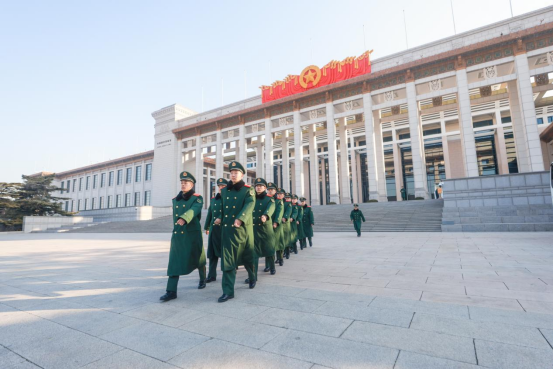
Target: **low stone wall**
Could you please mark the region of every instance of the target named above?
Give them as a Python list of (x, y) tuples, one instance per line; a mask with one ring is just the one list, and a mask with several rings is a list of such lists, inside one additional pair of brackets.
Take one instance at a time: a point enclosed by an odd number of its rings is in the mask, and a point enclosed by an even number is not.
[(65, 226), (72, 225), (80, 223), (90, 223), (93, 221), (93, 217), (73, 216), (68, 217), (60, 216), (25, 216), (23, 219), (23, 233), (29, 233), (35, 231), (44, 231), (48, 229), (61, 228), (59, 227)]
[(141, 207), (127, 207), (107, 209), (95, 210), (80, 211), (79, 215), (90, 217), (94, 217), (94, 222), (104, 222), (125, 221), (148, 220), (172, 214), (172, 207), (166, 207), (139, 206)]
[(553, 231), (553, 208), (551, 196), (549, 172), (534, 172), (516, 174), (445, 180), (443, 188), (444, 208), (442, 222), (442, 232), (461, 231)]

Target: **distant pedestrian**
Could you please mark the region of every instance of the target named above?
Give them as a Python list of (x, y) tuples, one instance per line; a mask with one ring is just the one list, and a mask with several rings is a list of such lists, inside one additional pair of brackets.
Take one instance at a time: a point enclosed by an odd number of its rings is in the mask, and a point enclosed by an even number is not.
[(354, 204), (354, 210), (352, 210), (350, 214), (350, 218), (354, 225), (354, 229), (356, 230), (358, 238), (359, 237), (361, 236), (361, 222), (365, 222), (365, 218), (363, 214), (359, 208), (358, 209), (358, 204)]

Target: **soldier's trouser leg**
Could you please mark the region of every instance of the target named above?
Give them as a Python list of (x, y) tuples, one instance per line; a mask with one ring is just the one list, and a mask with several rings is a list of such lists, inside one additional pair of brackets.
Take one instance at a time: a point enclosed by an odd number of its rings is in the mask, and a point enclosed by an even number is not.
[(256, 260), (258, 264), (259, 258), (256, 257), (253, 264), (249, 263), (245, 263), (244, 266), (248, 274), (248, 278), (249, 278), (251, 282), (252, 280), (257, 281), (256, 268), (254, 271)]
[(229, 295), (230, 296), (234, 296), (234, 288), (236, 277), (236, 271), (237, 270), (233, 269), (228, 271), (223, 271), (222, 284), (223, 294)]
[(310, 237), (308, 237), (309, 242), (309, 246), (312, 247), (312, 238)]
[(255, 257), (253, 263), (253, 273), (255, 276), (255, 280), (257, 281), (258, 272), (259, 262), (259, 257)]
[(208, 278), (216, 278), (217, 274), (217, 271), (218, 257), (214, 257), (210, 259), (209, 260), (209, 269)]
[(274, 256), (270, 257), (266, 257), (265, 260), (267, 267), (271, 270), (275, 270), (275, 260)]
[(282, 260), (283, 258), (283, 252), (282, 250), (278, 250), (277, 252), (276, 250), (276, 260)]
[(178, 283), (179, 279), (179, 276), (169, 276), (166, 289), (168, 291), (176, 292), (177, 290)]
[(203, 267), (199, 267), (198, 269), (200, 280), (201, 281), (205, 281), (206, 277), (206, 268), (204, 265)]

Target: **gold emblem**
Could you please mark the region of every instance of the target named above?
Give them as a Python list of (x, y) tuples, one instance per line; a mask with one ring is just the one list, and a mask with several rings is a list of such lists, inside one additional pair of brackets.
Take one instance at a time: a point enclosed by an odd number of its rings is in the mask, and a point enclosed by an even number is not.
[(236, 166), (236, 163), (234, 162), (233, 161), (231, 165), (232, 167)]
[(308, 88), (308, 85), (311, 81), (312, 85), (309, 87), (313, 87), (316, 86), (319, 82), (322, 76), (321, 70), (316, 66), (312, 65), (307, 67), (302, 71), (300, 75), (299, 80), (301, 87), (306, 88)]
[(183, 176), (186, 176), (184, 177), (188, 176), (187, 172), (183, 172)]

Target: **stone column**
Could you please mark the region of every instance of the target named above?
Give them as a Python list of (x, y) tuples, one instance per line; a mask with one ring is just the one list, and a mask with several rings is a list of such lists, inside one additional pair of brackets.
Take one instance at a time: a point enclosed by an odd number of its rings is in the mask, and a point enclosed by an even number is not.
[(355, 141), (353, 137), (350, 137), (349, 142), (350, 142), (351, 152), (351, 168), (352, 180), (351, 178), (352, 184), (352, 199), (354, 203), (356, 203), (360, 202), (357, 187), (358, 189), (357, 170), (357, 165), (355, 145)]
[(445, 173), (446, 179), (451, 179), (451, 166), (449, 154), (449, 149), (446, 128), (445, 121), (443, 112), (440, 112), (440, 116), (441, 118), (440, 123), (442, 135), (442, 147), (444, 158)]
[(261, 139), (261, 136), (258, 136), (257, 139), (258, 141), (256, 147), (256, 177), (260, 177), (265, 178), (263, 172), (264, 172), (263, 147)]
[[(522, 41), (518, 39), (517, 49), (515, 52), (515, 69), (517, 76), (516, 84), (514, 81), (508, 83), (509, 95), (509, 101), (515, 103), (515, 106), (511, 105), (511, 109), (517, 113), (512, 122), (516, 145), (517, 153), (517, 157), (519, 164), (519, 172), (532, 172), (545, 170), (544, 168), (543, 155), (539, 135), (536, 116), (528, 61), (526, 52), (523, 48)], [(513, 91), (513, 96), (511, 99), (511, 91)], [(517, 88), (513, 88), (515, 84)]]
[(221, 178), (223, 177), (224, 165), (224, 155), (223, 151), (222, 136), (221, 127), (222, 126), (218, 125), (216, 133), (216, 179)]
[(505, 140), (504, 131), (503, 125), (501, 119), (501, 113), (497, 105), (495, 112), (496, 130), (498, 142), (498, 151), (497, 155), (500, 159), (500, 169), (499, 174), (509, 174), (508, 161), (507, 157)]
[(247, 165), (247, 151), (246, 146), (245, 129), (244, 122), (242, 118), (240, 118), (239, 131), (239, 156), (238, 160), (243, 166), (246, 172), (243, 179), (246, 184), (247, 182), (247, 174), (248, 170)]
[(373, 111), (374, 132), (374, 139), (375, 145), (374, 147), (376, 159), (376, 173), (378, 173), (379, 179), (377, 182), (377, 200), (380, 202), (384, 202), (388, 201), (387, 194), (385, 168), (381, 127), (379, 115), (379, 111)]
[[(377, 134), (380, 139), (376, 140), (375, 124), (375, 118), (372, 109), (372, 99), (370, 91), (367, 84), (364, 84), (363, 105), (364, 109), (365, 131), (368, 176), (369, 184), (369, 199), (376, 200), (380, 202), (387, 201), (387, 198), (385, 190), (385, 177), (382, 152), (382, 148), (381, 133)], [(384, 183), (384, 194), (379, 189), (380, 183)], [(381, 162), (377, 163), (377, 158), (379, 158)], [(380, 131), (379, 126), (377, 131)]]
[(301, 126), (299, 107), (298, 103), (294, 102), (293, 120), (294, 124), (294, 147), (295, 159), (294, 164), (295, 176), (295, 180), (294, 182), (295, 186), (294, 190), (296, 195), (299, 197), (304, 197), (304, 184), (303, 161), (302, 129)]
[(426, 180), (426, 169), (424, 157), (424, 142), (421, 133), (418, 104), (416, 98), (416, 90), (413, 75), (408, 70), (408, 75), (406, 79), (406, 88), (410, 133), (412, 158), (413, 162), (413, 173), (415, 188), (415, 197), (421, 197), (425, 199), (429, 198)]
[[(395, 143), (393, 143), (392, 148), (393, 152), (394, 170), (395, 179), (396, 185), (396, 201), (402, 201), (401, 194), (401, 188), (403, 185), (403, 180), (402, 163), (401, 154), (398, 145)], [(395, 136), (395, 130), (394, 133), (394, 138)], [(404, 189), (407, 191), (407, 188)]]
[(337, 159), (336, 144), (336, 133), (334, 113), (334, 107), (331, 94), (327, 92), (326, 95), (326, 107), (327, 129), (328, 155), (329, 189), (330, 187), (330, 201), (339, 204), (340, 200), (338, 193)]
[(196, 191), (200, 193), (204, 197), (207, 195), (204, 193), (204, 187), (203, 164), (203, 157), (201, 145), (202, 141), (200, 136), (200, 132), (198, 130), (196, 138), (195, 159), (196, 163), (195, 164), (195, 174), (196, 182), (195, 187)]
[(351, 204), (350, 184), (349, 173), (348, 146), (346, 123), (346, 118), (339, 118), (339, 128), (340, 150), (340, 190), (341, 204)]
[(311, 194), (310, 205), (320, 205), (321, 201), (319, 198), (319, 189), (318, 168), (317, 141), (315, 131), (316, 126), (313, 124), (308, 127), (309, 147), (309, 152), (310, 158), (309, 162), (310, 168), (310, 182)]
[(458, 101), (459, 123), (461, 140), (461, 144), (463, 152), (463, 159), (466, 177), (478, 177), (479, 175), (477, 160), (476, 149), (471, 112), (471, 106), (468, 85), (468, 80), (464, 61), (459, 57), (456, 63), (456, 73), (458, 92)]
[(265, 179), (269, 182), (274, 182), (274, 178), (273, 159), (274, 155), (273, 148), (273, 135), (271, 131), (272, 126), (270, 116), (267, 110), (265, 110)]
[(282, 141), (282, 185), (283, 189), (287, 192), (292, 192), (292, 189), (290, 187), (290, 171), (289, 158), (288, 135), (288, 131), (286, 130), (281, 131)]

